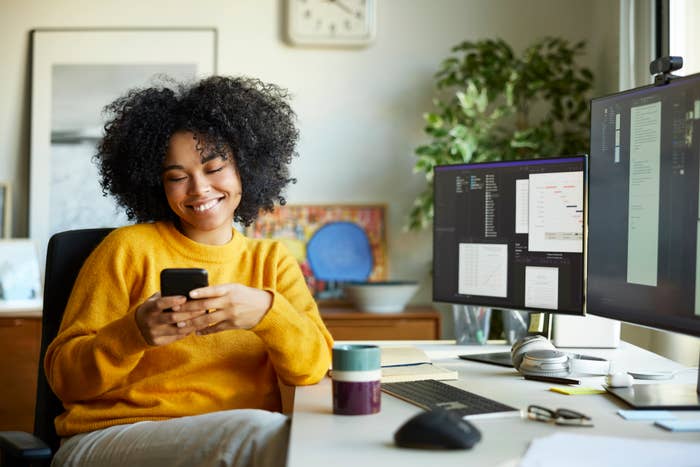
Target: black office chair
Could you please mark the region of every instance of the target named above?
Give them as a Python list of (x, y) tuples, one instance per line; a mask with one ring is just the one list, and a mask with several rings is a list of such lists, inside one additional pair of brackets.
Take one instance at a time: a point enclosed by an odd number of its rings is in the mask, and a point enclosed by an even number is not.
[(57, 334), (67, 302), (80, 269), (85, 260), (93, 250), (112, 229), (108, 228), (75, 230), (58, 233), (52, 236), (48, 244), (45, 275), (40, 356), (37, 383), (37, 390), (34, 425), (34, 435), (25, 432), (13, 431), (0, 432), (0, 465), (9, 467), (48, 464), (60, 445), (60, 439), (55, 430), (54, 420), (63, 410), (62, 403), (53, 392), (47, 382), (43, 366), (43, 360), (48, 346)]

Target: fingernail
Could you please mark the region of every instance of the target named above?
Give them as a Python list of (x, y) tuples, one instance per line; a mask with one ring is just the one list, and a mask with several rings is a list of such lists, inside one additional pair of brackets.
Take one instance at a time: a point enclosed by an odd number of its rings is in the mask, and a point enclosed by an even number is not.
[(190, 294), (191, 298), (195, 298), (200, 295), (199, 294), (199, 293), (195, 291), (190, 292)]
[(179, 311), (180, 309), (180, 305), (177, 305), (170, 308), (174, 311)]
[(186, 326), (186, 323), (183, 321), (181, 321), (177, 323), (177, 327), (180, 328), (182, 328)]

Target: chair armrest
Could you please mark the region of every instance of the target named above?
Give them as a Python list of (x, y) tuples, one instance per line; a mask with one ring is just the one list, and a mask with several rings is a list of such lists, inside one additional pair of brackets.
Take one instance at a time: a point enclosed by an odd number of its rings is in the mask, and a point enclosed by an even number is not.
[(5, 459), (11, 458), (25, 460), (29, 461), (34, 460), (50, 459), (52, 455), (51, 448), (40, 439), (29, 433), (20, 431), (0, 431), (0, 451)]

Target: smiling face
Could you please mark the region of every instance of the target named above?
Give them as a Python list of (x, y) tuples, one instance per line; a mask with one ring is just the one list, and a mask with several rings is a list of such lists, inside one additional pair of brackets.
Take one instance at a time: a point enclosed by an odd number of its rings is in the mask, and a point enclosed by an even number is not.
[(204, 159), (197, 147), (198, 142), (193, 132), (176, 132), (170, 139), (167, 153), (163, 165), (162, 179), (165, 193), (169, 206), (180, 219), (179, 229), (189, 238), (200, 243), (211, 244), (224, 244), (231, 239), (233, 215), (241, 200), (242, 192), (241, 180), (231, 154), (225, 159), (218, 155), (205, 153)]

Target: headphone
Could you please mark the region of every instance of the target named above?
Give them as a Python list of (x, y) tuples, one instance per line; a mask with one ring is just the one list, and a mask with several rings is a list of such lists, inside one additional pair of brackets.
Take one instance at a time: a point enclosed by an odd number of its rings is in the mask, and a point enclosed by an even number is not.
[(524, 336), (512, 345), (511, 355), (513, 366), (523, 375), (563, 377), (573, 374), (608, 375), (610, 368), (610, 364), (608, 360), (601, 358), (577, 354), (570, 354), (557, 350), (549, 340), (541, 335)]

